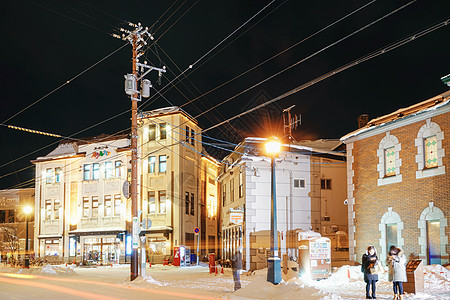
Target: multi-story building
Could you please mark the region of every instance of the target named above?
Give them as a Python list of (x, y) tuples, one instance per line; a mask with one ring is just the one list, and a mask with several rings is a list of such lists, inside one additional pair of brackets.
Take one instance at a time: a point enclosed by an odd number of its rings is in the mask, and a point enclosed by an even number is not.
[(93, 261), (104, 263), (116, 263), (126, 261), (125, 246), (126, 222), (131, 220), (130, 201), (123, 196), (123, 186), (127, 181), (130, 157), (128, 136), (101, 136), (95, 138), (77, 141), (62, 141), (52, 152), (31, 162), (36, 165), (35, 196), (35, 251), (40, 257), (44, 257), (49, 261), (82, 261), (86, 263)]
[[(163, 257), (172, 253), (173, 247), (182, 245), (190, 247), (192, 253), (197, 254), (197, 244), (201, 245), (198, 255), (204, 255), (210, 252), (216, 252), (218, 247), (217, 229), (218, 219), (217, 196), (217, 185), (216, 180), (218, 169), (218, 165), (204, 150), (202, 145), (201, 130), (196, 121), (185, 112), (177, 107), (170, 107), (143, 113), (139, 118), (140, 128), (139, 140), (140, 172), (140, 209), (144, 217), (152, 220), (152, 227), (142, 232), (146, 237), (150, 257), (154, 262), (162, 261)], [(193, 230), (198, 227), (199, 231), (197, 238)]]
[(34, 194), (35, 192), (33, 188), (22, 188), (20, 189), (0, 190), (0, 260), (3, 262), (12, 262), (24, 257), (26, 246), (25, 248), (26, 238), (26, 218), (28, 218), (28, 249), (31, 254), (33, 253), (33, 241), (34, 213), (30, 213), (30, 215), (26, 216), (24, 208), (28, 206), (34, 209)]
[[(345, 154), (339, 151), (333, 151), (338, 145), (338, 141), (333, 143), (322, 141), (303, 146), (297, 144), (283, 145), (283, 150), (275, 161), (278, 229), (280, 256), (285, 253), (293, 259), (297, 258), (297, 232), (312, 230), (333, 238), (336, 231), (347, 231), (347, 221), (345, 201), (346, 197), (346, 173)], [(263, 153), (265, 138), (247, 138), (234, 149), (234, 151), (224, 159), (218, 180), (221, 188), (221, 215), (222, 257), (229, 260), (238, 246), (244, 246), (244, 268), (248, 270), (260, 269), (267, 266), (267, 259), (270, 246), (269, 239), (271, 216), (271, 174), (270, 159)], [(241, 212), (244, 216), (242, 221), (238, 217)]]
[(449, 262), (448, 240), (449, 234), (448, 221), (450, 202), (450, 178), (448, 173), (450, 144), (448, 136), (450, 132), (450, 91), (449, 91), (422, 102), (372, 120), (357, 130), (341, 138), (347, 147), (348, 211), (350, 249), (350, 260), (361, 262), (361, 257), (368, 245), (376, 245), (383, 262), (391, 245), (403, 248), (408, 258), (421, 258), (425, 264), (445, 264)]

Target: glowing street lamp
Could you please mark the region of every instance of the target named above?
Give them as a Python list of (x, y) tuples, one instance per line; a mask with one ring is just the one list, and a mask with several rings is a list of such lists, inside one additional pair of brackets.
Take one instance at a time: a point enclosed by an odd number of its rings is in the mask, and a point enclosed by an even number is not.
[(273, 138), (269, 139), (265, 145), (266, 149), (266, 153), (270, 156), (271, 160), (271, 217), (270, 240), (270, 255), (268, 259), (268, 266), (267, 281), (276, 284), (280, 283), (282, 279), (281, 270), (281, 261), (278, 255), (278, 245), (277, 222), (276, 193), (275, 165), (275, 157), (277, 157), (281, 149), (281, 143), (278, 138)]
[(25, 251), (25, 262), (24, 266), (25, 268), (29, 268), (29, 264), (28, 239), (28, 217), (29, 215), (32, 211), (32, 207), (28, 206), (24, 206), (23, 210), (25, 214), (26, 222), (26, 232)]

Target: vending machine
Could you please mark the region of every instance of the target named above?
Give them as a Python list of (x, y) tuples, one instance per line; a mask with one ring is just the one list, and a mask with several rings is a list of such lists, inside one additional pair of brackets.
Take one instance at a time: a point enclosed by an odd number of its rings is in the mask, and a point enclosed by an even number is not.
[(299, 267), (299, 276), (308, 276), (313, 279), (324, 279), (329, 277), (331, 273), (331, 242), (329, 238), (323, 237), (310, 237), (305, 239), (299, 240), (298, 245), (299, 255), (298, 259)]

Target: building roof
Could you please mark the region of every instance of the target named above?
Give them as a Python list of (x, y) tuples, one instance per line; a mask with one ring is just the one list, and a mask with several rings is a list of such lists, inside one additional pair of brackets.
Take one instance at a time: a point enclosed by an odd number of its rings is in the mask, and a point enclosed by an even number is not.
[(166, 107), (144, 112), (142, 112), (142, 115), (138, 116), (139, 119), (153, 117), (155, 117), (179, 113), (183, 114), (187, 118), (196, 124), (198, 124), (198, 123), (195, 118), (191, 116), (185, 111), (179, 107), (177, 106), (173, 106), (169, 107)]
[(388, 124), (416, 116), (432, 110), (440, 109), (442, 107), (450, 105), (450, 90), (446, 92), (438, 95), (429, 99), (413, 105), (408, 107), (399, 109), (389, 114), (370, 120), (365, 126), (342, 137), (340, 140), (344, 141), (352, 137), (354, 137), (367, 132)]

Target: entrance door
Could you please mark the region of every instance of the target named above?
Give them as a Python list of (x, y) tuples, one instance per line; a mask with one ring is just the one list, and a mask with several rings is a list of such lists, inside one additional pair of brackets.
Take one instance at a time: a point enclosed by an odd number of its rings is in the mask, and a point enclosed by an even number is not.
[(428, 263), (429, 265), (434, 264), (441, 264), (440, 238), (440, 221), (438, 220), (431, 220), (427, 222), (427, 237), (428, 259)]
[(398, 247), (397, 242), (397, 223), (389, 223), (391, 224), (386, 224), (386, 240), (387, 252), (389, 252), (391, 246), (393, 245), (397, 247)]

